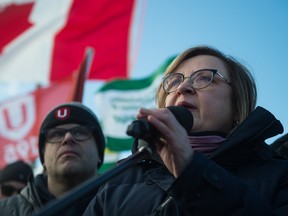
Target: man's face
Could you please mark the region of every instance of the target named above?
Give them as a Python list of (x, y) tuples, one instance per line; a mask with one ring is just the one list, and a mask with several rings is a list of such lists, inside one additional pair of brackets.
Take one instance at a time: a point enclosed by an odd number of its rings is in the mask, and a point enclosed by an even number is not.
[(82, 133), (85, 138), (85, 133), (93, 132), (88, 130), (84, 132), (82, 127), (78, 130), (78, 126), (84, 126), (86, 125), (72, 124), (64, 124), (56, 127), (53, 129), (72, 129), (72, 131), (64, 132), (60, 130), (59, 132), (55, 131), (48, 136), (56, 137), (56, 139), (63, 136), (62, 140), (57, 142), (53, 142), (45, 141), (44, 161), (43, 165), (44, 165), (49, 178), (80, 178), (84, 180), (92, 176), (97, 173), (97, 167), (99, 160), (99, 155), (97, 147), (95, 140), (93, 136), (91, 136), (87, 139), (83, 141), (79, 141), (79, 136), (81, 139)]

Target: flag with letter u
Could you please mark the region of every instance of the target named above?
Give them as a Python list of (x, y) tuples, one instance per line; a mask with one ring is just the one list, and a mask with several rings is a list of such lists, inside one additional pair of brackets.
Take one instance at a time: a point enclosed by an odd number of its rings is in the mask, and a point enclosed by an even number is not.
[(42, 122), (47, 113), (57, 105), (70, 101), (82, 101), (82, 97), (85, 79), (85, 77), (89, 74), (89, 70), (92, 62), (93, 52), (91, 49), (87, 49), (82, 63), (79, 67), (79, 69), (63, 80), (52, 81), (47, 87), (38, 87), (35, 91), (0, 103), (0, 169), (4, 166), (17, 160), (34, 161), (38, 156), (38, 139), (39, 129)]

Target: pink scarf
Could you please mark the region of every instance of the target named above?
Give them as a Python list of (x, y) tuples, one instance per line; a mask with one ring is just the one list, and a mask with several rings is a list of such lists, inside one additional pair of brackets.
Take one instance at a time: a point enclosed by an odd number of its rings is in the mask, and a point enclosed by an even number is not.
[(198, 152), (200, 152), (207, 156), (208, 157), (216, 150), (218, 149), (221, 144), (226, 138), (220, 137), (222, 136), (212, 135), (207, 135), (203, 136), (189, 136), (190, 143), (192, 147), (192, 149)]

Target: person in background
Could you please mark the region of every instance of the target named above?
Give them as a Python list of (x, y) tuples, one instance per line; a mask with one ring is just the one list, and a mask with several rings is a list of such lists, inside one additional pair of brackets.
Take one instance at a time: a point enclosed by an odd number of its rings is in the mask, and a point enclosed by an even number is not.
[(286, 134), (282, 136), (276, 140), (271, 144), (270, 145), (270, 146), (274, 152), (275, 153), (275, 157), (281, 158), (284, 159), (286, 159), (287, 161), (288, 157), (288, 134)]
[(33, 171), (31, 166), (23, 161), (16, 161), (14, 162), (9, 164), (5, 167), (3, 169), (0, 173), (0, 200), (2, 200), (15, 195), (19, 194), (20, 192), (27, 184), (29, 177), (33, 177)]
[[(104, 157), (105, 139), (97, 118), (93, 112), (87, 107), (80, 103), (76, 102), (62, 104), (56, 107), (49, 112), (42, 123), (40, 130), (38, 143), (39, 147), (39, 156), (43, 166), (44, 170), (43, 174), (37, 175), (33, 180), (29, 181), (27, 187), (24, 188), (19, 195), (7, 199), (0, 202), (1, 214), (12, 216), (18, 215), (25, 216), (32, 215), (40, 211), (43, 206), (60, 197), (82, 183), (92, 177), (98, 176), (98, 168), (102, 165)], [(62, 215), (81, 215), (92, 198), (92, 194), (96, 192), (91, 190), (91, 194), (84, 197), (75, 204), (66, 209), (64, 209)]]
[[(84, 215), (118, 215), (144, 215), (188, 215), (209, 216), (213, 215), (238, 216), (273, 215), (288, 216), (288, 160), (276, 160), (265, 140), (283, 132), (283, 125), (270, 112), (261, 107), (256, 107), (256, 87), (253, 77), (246, 67), (235, 59), (212, 47), (206, 46), (197, 46), (189, 49), (180, 54), (170, 65), (166, 71), (156, 97), (158, 108), (152, 109), (140, 108), (137, 119), (145, 119), (158, 130), (159, 138), (153, 143), (149, 143), (155, 146), (155, 154), (139, 162), (99, 188), (98, 192), (85, 211)], [(194, 124), (189, 133), (182, 127), (167, 106), (179, 106), (187, 108), (194, 117)]]

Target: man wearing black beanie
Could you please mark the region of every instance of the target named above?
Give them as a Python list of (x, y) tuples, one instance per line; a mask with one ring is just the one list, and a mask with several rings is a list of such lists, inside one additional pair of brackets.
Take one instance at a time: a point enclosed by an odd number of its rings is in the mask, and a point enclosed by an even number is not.
[(1, 170), (0, 177), (0, 200), (5, 199), (14, 195), (16, 195), (27, 185), (28, 179), (28, 178), (33, 176), (33, 171), (31, 166), (23, 161), (19, 160), (9, 164), (2, 169), (4, 170)]
[[(89, 108), (78, 102), (71, 102), (62, 104), (54, 108), (48, 113), (41, 125), (38, 142), (39, 148), (39, 157), (44, 169), (43, 173), (38, 175), (28, 183), (28, 186), (23, 189), (19, 195), (7, 199), (0, 202), (1, 215), (32, 215), (49, 202), (58, 198), (64, 194), (90, 178), (98, 175), (98, 168), (102, 165), (104, 157), (105, 139), (97, 118), (93, 112)], [(89, 203), (96, 191), (90, 191), (92, 192), (74, 205), (64, 210), (63, 215), (82, 215), (86, 207)]]

